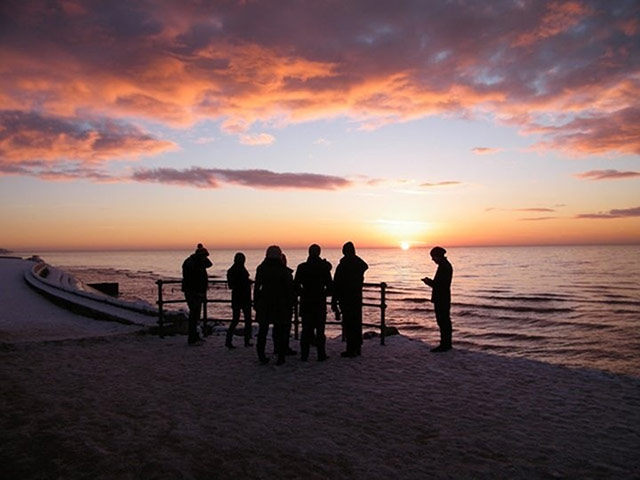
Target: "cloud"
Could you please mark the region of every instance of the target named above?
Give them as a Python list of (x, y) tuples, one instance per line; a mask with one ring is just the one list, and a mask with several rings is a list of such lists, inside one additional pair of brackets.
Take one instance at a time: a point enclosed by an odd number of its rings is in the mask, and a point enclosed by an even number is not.
[[(489, 207), (484, 209), (486, 212), (495, 211), (506, 211), (525, 212), (542, 213), (546, 213), (555, 212), (557, 208), (539, 207), (535, 207), (513, 208), (507, 209), (505, 208)], [(562, 207), (565, 205), (558, 205), (555, 207)]]
[(612, 180), (623, 179), (636, 178), (640, 177), (640, 172), (634, 171), (620, 171), (612, 169), (605, 170), (593, 170), (581, 173), (576, 174), (575, 177), (582, 179), (597, 181), (600, 180)]
[(548, 208), (516, 208), (518, 209), (513, 209), (514, 211), (527, 212), (554, 212), (555, 210), (556, 209)]
[(176, 145), (171, 142), (160, 140), (132, 125), (107, 119), (92, 118), (81, 121), (76, 118), (46, 116), (33, 112), (9, 111), (0, 111), (0, 165), (22, 164), (26, 168), (38, 161), (47, 163), (51, 165), (76, 161), (89, 165), (99, 164), (113, 159), (136, 158), (142, 155), (150, 155), (174, 149)]
[[(244, 135), (254, 124), (283, 124), (347, 116), (362, 128), (376, 128), (392, 122), (402, 122), (433, 115), (474, 116), (477, 112), (543, 137), (537, 148), (563, 150), (574, 154), (639, 153), (637, 100), (640, 96), (640, 49), (637, 2), (609, 0), (553, 1), (545, 2), (504, 0), (491, 2), (435, 0), (427, 4), (405, 0), (369, 0), (334, 3), (311, 0), (283, 0), (275, 10), (268, 2), (202, 2), (178, 0), (146, 0), (138, 2), (110, 2), (46, 0), (4, 0), (1, 26), (0, 104), (4, 108), (82, 122), (88, 118), (139, 119), (181, 128), (206, 119), (220, 121), (223, 132)], [(80, 149), (78, 155), (90, 155), (94, 152)]]
[(631, 107), (608, 113), (597, 113), (575, 119), (560, 126), (542, 127), (534, 128), (537, 132), (542, 133), (552, 139), (540, 142), (536, 145), (537, 148), (562, 150), (576, 155), (599, 154), (610, 152), (616, 152), (620, 154), (640, 154), (640, 107)]
[(220, 188), (223, 184), (236, 185), (261, 189), (289, 189), (334, 190), (353, 186), (351, 181), (341, 177), (308, 173), (279, 173), (266, 170), (241, 170), (219, 169), (209, 169), (193, 167), (189, 169), (181, 170), (171, 168), (137, 169), (130, 178), (135, 181), (191, 186), (199, 188)]
[(580, 214), (576, 216), (576, 218), (583, 219), (612, 219), (619, 218), (636, 217), (640, 217), (640, 207), (633, 207), (635, 208), (621, 209), (614, 209), (607, 212), (594, 213), (588, 214)]
[(240, 136), (240, 143), (252, 146), (269, 145), (275, 142), (275, 139), (272, 135), (264, 133), (258, 134), (246, 134)]
[(472, 152), (478, 155), (487, 155), (499, 153), (499, 152), (503, 150), (499, 148), (483, 147), (476, 147), (472, 149)]
[(422, 183), (418, 186), (428, 188), (437, 187), (450, 186), (461, 185), (462, 183), (463, 182), (455, 181), (441, 181), (443, 182), (427, 183)]
[(546, 216), (548, 217), (528, 217), (517, 219), (520, 221), (545, 221), (557, 219), (560, 217)]

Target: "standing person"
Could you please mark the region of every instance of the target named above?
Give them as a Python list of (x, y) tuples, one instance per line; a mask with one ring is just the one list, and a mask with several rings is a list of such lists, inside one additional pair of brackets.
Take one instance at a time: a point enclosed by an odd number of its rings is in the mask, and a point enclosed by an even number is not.
[(194, 345), (199, 344), (202, 340), (198, 334), (197, 329), (197, 324), (201, 314), (203, 302), (206, 300), (206, 293), (208, 286), (208, 277), (206, 269), (213, 265), (209, 258), (209, 253), (203, 244), (199, 243), (194, 253), (187, 258), (182, 265), (182, 289), (189, 308), (188, 331), (188, 345)]
[(234, 264), (227, 271), (227, 283), (232, 292), (231, 298), (232, 314), (232, 321), (227, 331), (225, 345), (228, 349), (233, 349), (233, 336), (236, 328), (239, 322), (241, 313), (244, 315), (244, 343), (245, 347), (251, 346), (251, 325), (252, 321), (251, 316), (251, 282), (249, 274), (245, 266), (246, 257), (243, 253), (239, 252), (234, 255)]
[(346, 338), (346, 351), (341, 353), (341, 357), (355, 357), (361, 355), (362, 335), (362, 313), (364, 273), (368, 268), (367, 263), (356, 255), (355, 245), (351, 242), (346, 242), (342, 249), (343, 256), (336, 269), (334, 277), (334, 288), (332, 300), (332, 307), (337, 313), (341, 311), (344, 334)]
[(267, 249), (265, 258), (256, 271), (254, 287), (254, 307), (256, 311), (256, 319), (259, 325), (257, 344), (257, 352), (260, 362), (264, 364), (268, 363), (269, 359), (265, 354), (266, 341), (269, 325), (273, 323), (273, 339), (276, 353), (278, 358), (277, 365), (283, 364), (286, 356), (293, 295), (293, 284), (290, 272), (282, 261), (282, 251), (278, 246), (272, 245)]
[(307, 362), (311, 343), (314, 336), (317, 349), (318, 360), (323, 361), (327, 359), (325, 344), (326, 340), (325, 334), (326, 316), (326, 300), (332, 286), (331, 271), (332, 266), (327, 260), (320, 258), (321, 247), (314, 243), (308, 250), (309, 255), (307, 261), (300, 264), (297, 268), (294, 281), (296, 289), (300, 296), (300, 311), (302, 320), (301, 347), (301, 360)]
[(436, 246), (429, 252), (434, 263), (438, 265), (434, 278), (425, 277), (421, 280), (432, 289), (431, 301), (434, 305), (436, 320), (440, 330), (440, 345), (430, 350), (433, 352), (443, 352), (452, 349), (452, 325), (450, 316), (451, 298), (451, 287), (453, 272), (453, 267), (446, 257), (446, 251), (443, 247)]

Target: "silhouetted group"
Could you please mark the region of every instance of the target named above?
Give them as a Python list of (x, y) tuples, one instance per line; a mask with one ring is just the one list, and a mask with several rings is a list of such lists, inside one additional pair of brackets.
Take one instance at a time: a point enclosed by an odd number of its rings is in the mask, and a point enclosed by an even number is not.
[[(227, 271), (227, 283), (231, 291), (232, 321), (226, 333), (225, 346), (232, 350), (235, 331), (242, 315), (244, 319), (244, 346), (251, 346), (251, 305), (255, 309), (258, 326), (256, 348), (259, 361), (263, 364), (270, 362), (265, 350), (268, 332), (271, 326), (277, 366), (285, 363), (287, 356), (298, 354), (288, 346), (296, 298), (300, 298), (300, 312), (302, 327), (300, 345), (302, 361), (308, 361), (311, 347), (316, 346), (318, 362), (327, 360), (325, 327), (327, 319), (327, 299), (331, 296), (331, 307), (338, 319), (342, 318), (343, 333), (346, 341), (346, 350), (340, 354), (344, 357), (355, 357), (361, 355), (362, 337), (362, 293), (367, 263), (356, 255), (355, 247), (352, 242), (347, 242), (342, 249), (343, 256), (332, 279), (331, 273), (332, 265), (320, 256), (322, 248), (315, 243), (309, 247), (307, 260), (298, 266), (294, 276), (280, 247), (275, 244), (267, 248), (265, 257), (256, 270), (252, 301), (250, 276), (245, 266), (246, 259), (244, 253), (236, 253), (233, 264)], [(197, 332), (197, 324), (206, 296), (208, 281), (206, 269), (212, 266), (208, 251), (199, 243), (196, 251), (184, 261), (182, 288), (189, 307), (188, 341), (190, 345), (200, 344), (201, 340)]]
[[(331, 296), (331, 306), (337, 320), (341, 320), (346, 347), (340, 356), (349, 358), (361, 356), (363, 335), (363, 296), (364, 276), (369, 265), (356, 254), (354, 243), (348, 242), (343, 245), (341, 258), (332, 279), (331, 273), (332, 265), (320, 256), (322, 247), (314, 243), (309, 247), (307, 260), (299, 265), (294, 273), (287, 265), (287, 259), (279, 246), (273, 245), (267, 248), (265, 257), (256, 270), (252, 299), (250, 275), (245, 266), (246, 259), (244, 253), (236, 253), (233, 264), (227, 271), (227, 283), (231, 291), (232, 321), (226, 332), (225, 346), (233, 350), (233, 337), (242, 314), (244, 318), (244, 347), (252, 346), (251, 305), (255, 309), (258, 328), (256, 347), (259, 361), (264, 365), (270, 360), (266, 353), (267, 334), (271, 325), (276, 365), (284, 364), (287, 356), (298, 354), (288, 345), (296, 299), (300, 298), (299, 310), (302, 326), (300, 345), (302, 361), (308, 361), (312, 345), (317, 348), (317, 361), (327, 361), (325, 328), (327, 319), (327, 299)], [(202, 343), (197, 331), (197, 324), (205, 301), (208, 284), (207, 268), (212, 266), (207, 249), (199, 243), (195, 252), (184, 261), (182, 267), (182, 287), (189, 309), (188, 332), (188, 344), (195, 345)], [(452, 267), (446, 256), (446, 249), (436, 246), (430, 252), (431, 258), (438, 266), (434, 279), (425, 276), (422, 281), (432, 288), (431, 300), (440, 332), (440, 344), (431, 352), (443, 352), (452, 349), (451, 298)]]

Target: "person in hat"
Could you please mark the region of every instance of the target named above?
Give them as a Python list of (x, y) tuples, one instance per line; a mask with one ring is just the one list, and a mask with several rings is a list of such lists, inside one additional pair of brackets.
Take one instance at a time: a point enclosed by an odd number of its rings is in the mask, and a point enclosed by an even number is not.
[(251, 325), (252, 321), (251, 314), (251, 282), (249, 274), (245, 266), (246, 257), (243, 253), (239, 252), (234, 255), (234, 263), (227, 271), (227, 280), (228, 286), (231, 290), (232, 321), (227, 331), (225, 345), (228, 349), (233, 349), (233, 336), (240, 319), (241, 313), (244, 315), (244, 343), (245, 347), (251, 346)]
[(328, 261), (320, 257), (321, 246), (314, 244), (309, 247), (307, 260), (298, 266), (294, 277), (296, 290), (300, 296), (300, 311), (302, 322), (302, 330), (300, 344), (302, 361), (307, 361), (311, 344), (314, 338), (317, 349), (317, 360), (322, 361), (327, 360), (325, 345), (326, 341), (325, 330), (327, 312), (326, 307), (326, 301), (332, 285), (331, 271), (332, 267)]
[(431, 302), (433, 303), (437, 323), (440, 330), (440, 345), (430, 350), (433, 352), (444, 352), (452, 349), (452, 325), (450, 316), (451, 300), (451, 287), (453, 272), (453, 268), (446, 256), (446, 251), (443, 247), (436, 246), (430, 251), (430, 255), (434, 263), (438, 265), (434, 278), (425, 277), (421, 280), (432, 289)]
[(282, 260), (282, 251), (277, 245), (273, 245), (266, 249), (265, 260), (257, 267), (254, 285), (254, 306), (256, 313), (256, 320), (259, 325), (256, 347), (259, 361), (265, 365), (269, 360), (265, 353), (266, 341), (270, 323), (273, 325), (273, 340), (276, 354), (278, 358), (277, 365), (283, 364), (287, 355), (289, 328), (293, 306), (294, 296), (293, 284), (290, 271), (284, 264)]
[(189, 308), (188, 329), (188, 345), (198, 345), (202, 340), (197, 331), (197, 325), (202, 309), (203, 302), (206, 300), (206, 292), (208, 288), (208, 275), (206, 269), (213, 265), (209, 258), (209, 251), (199, 242), (194, 253), (189, 256), (182, 264), (182, 289)]
[(356, 255), (355, 245), (351, 242), (347, 242), (343, 246), (342, 251), (343, 255), (336, 269), (333, 282), (332, 308), (337, 316), (342, 315), (343, 330), (346, 341), (346, 350), (341, 353), (341, 357), (356, 357), (361, 355), (362, 337), (362, 312), (364, 275), (368, 267), (366, 262)]

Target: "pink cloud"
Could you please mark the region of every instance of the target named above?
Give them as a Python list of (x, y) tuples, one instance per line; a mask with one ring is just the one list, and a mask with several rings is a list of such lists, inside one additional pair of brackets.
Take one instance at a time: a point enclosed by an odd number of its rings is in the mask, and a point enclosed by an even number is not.
[(279, 173), (260, 169), (247, 170), (212, 169), (194, 167), (184, 170), (179, 170), (170, 168), (140, 169), (134, 172), (130, 179), (141, 182), (150, 182), (207, 188), (219, 188), (224, 184), (235, 185), (263, 189), (299, 189), (334, 190), (351, 186), (352, 182), (346, 179), (334, 176), (308, 173)]
[(575, 175), (575, 177), (582, 179), (598, 181), (596, 180), (612, 180), (623, 179), (636, 178), (640, 177), (640, 172), (634, 171), (620, 171), (612, 169), (608, 169), (606, 170), (593, 170), (581, 173)]
[(562, 150), (578, 155), (593, 154), (603, 154), (609, 152), (616, 152), (622, 154), (640, 154), (640, 107), (631, 107), (626, 109), (606, 114), (593, 114), (587, 117), (578, 118), (560, 126), (554, 127), (541, 127), (537, 130), (552, 139), (538, 143), (538, 148), (548, 148)]
[(472, 152), (478, 155), (488, 155), (498, 153), (502, 150), (500, 148), (482, 147), (476, 147), (472, 149)]
[[(6, 0), (3, 12), (0, 76), (0, 104), (3, 108), (63, 118), (139, 118), (182, 128), (204, 119), (220, 120), (223, 132), (244, 135), (255, 123), (286, 123), (348, 116), (364, 129), (434, 115), (471, 115), (478, 109), (544, 137), (538, 147), (557, 149), (579, 154), (638, 153), (637, 99), (640, 95), (640, 48), (637, 3), (597, 0), (542, 2), (505, 0), (492, 2), (434, 0), (426, 4), (393, 0), (330, 2), (284, 0), (277, 10), (265, 2), (197, 2), (173, 0), (134, 2), (114, 2), (35, 0), (27, 2)], [(78, 153), (93, 162), (96, 154), (79, 148)], [(561, 124), (546, 119), (571, 118)]]
[(452, 186), (459, 185), (463, 182), (455, 181), (441, 181), (443, 182), (427, 183), (423, 183), (418, 186), (422, 187), (431, 188), (431, 187), (435, 187)]

